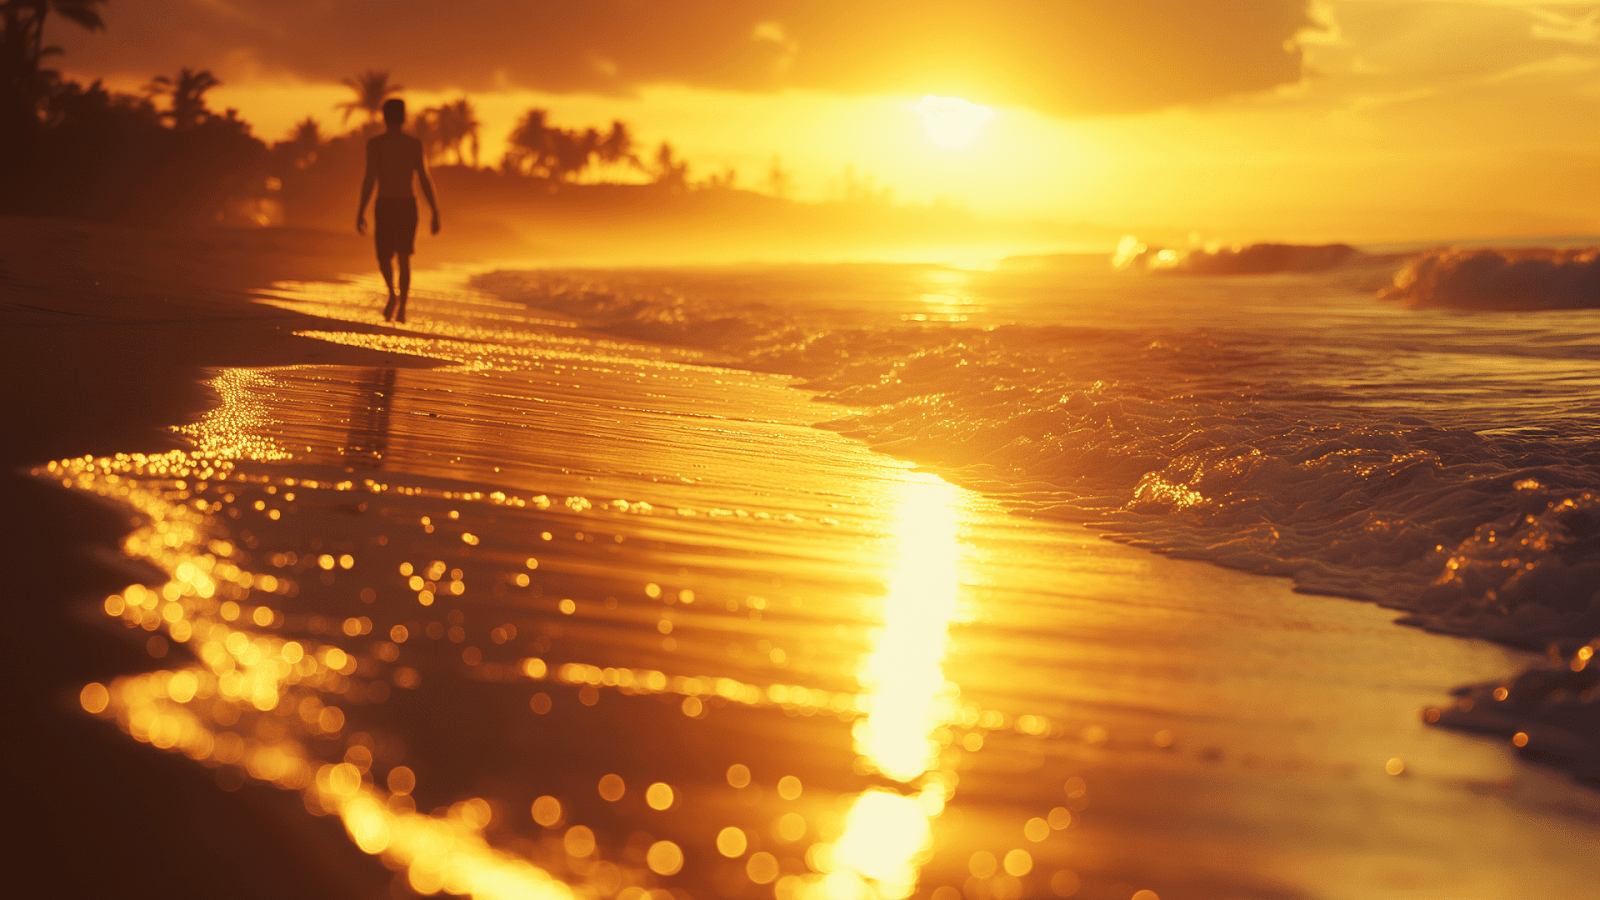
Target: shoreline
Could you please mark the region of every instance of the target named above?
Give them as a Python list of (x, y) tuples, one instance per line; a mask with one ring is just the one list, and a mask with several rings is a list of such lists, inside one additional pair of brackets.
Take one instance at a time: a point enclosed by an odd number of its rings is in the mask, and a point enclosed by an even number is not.
[(173, 449), (181, 443), (169, 428), (215, 405), (205, 369), (222, 366), (320, 364), (431, 366), (434, 362), (293, 336), (318, 320), (249, 301), (275, 281), (334, 279), (367, 263), (364, 239), (297, 230), (159, 232), (93, 223), (0, 216), (0, 373), (6, 429), (0, 444), (0, 500), (8, 510), (3, 564), (18, 577), (1, 653), (13, 690), (8, 693), (8, 760), (17, 774), (10, 796), (45, 819), (7, 850), (17, 890), (30, 895), (210, 898), (221, 884), (240, 897), (389, 897), (389, 873), (349, 842), (336, 822), (305, 816), (297, 798), (263, 785), (218, 791), (212, 772), (133, 741), (81, 715), (75, 692), (88, 681), (151, 668), (155, 662), (101, 622), (79, 619), (80, 602), (154, 574), (121, 557), (120, 541), (133, 528), (126, 512), (90, 497), (50, 486), (27, 474), (28, 467), (65, 457)]
[[(1070, 869), (1097, 900), (1117, 883), (1146, 884), (1164, 896), (1390, 896), (1389, 891), (1319, 891), (1289, 859), (1342, 859), (1374, 828), (1405, 822), (1433, 835), (1404, 860), (1364, 851), (1373, 864), (1413, 874), (1443, 865), (1438, 888), (1458, 887), (1473, 858), (1509, 845), (1543, 851), (1593, 828), (1550, 813), (1543, 800), (1571, 791), (1563, 774), (1520, 765), (1503, 745), (1424, 728), (1414, 713), (1459, 681), (1525, 666), (1526, 655), (1395, 627), (1382, 610), (1341, 600), (1295, 597), (1284, 583), (1105, 543), (1080, 530), (1026, 520), (858, 443), (812, 428), (816, 409), (784, 380), (698, 365), (541, 327), (512, 326), (459, 369), (362, 372), (334, 366), (248, 373), (213, 415), (224, 439), (268, 454), (228, 478), (171, 494), (170, 473), (120, 482), (85, 476), (82, 487), (116, 496), (165, 491), (148, 509), (203, 513), (223, 540), (245, 542), (251, 571), (275, 575), (272, 628), (242, 632), (268, 645), (288, 638), (356, 655), (350, 685), (301, 682), (282, 697), (338, 704), (349, 730), (329, 742), (287, 721), (295, 758), (334, 763), (353, 741), (374, 738), (373, 791), (396, 762), (412, 767), (417, 814), (446, 819), (453, 805), (481, 797), (496, 810), (493, 843), (576, 885), (587, 879), (527, 814), (536, 794), (558, 798), (571, 824), (593, 828), (603, 859), (650, 879), (629, 849), (637, 831), (676, 843), (694, 863), (674, 883), (696, 896), (723, 895), (710, 836), (730, 823), (765, 842), (778, 815), (795, 809), (824, 843), (845, 807), (879, 784), (834, 702), (874, 688), (857, 671), (864, 652), (912, 652), (875, 624), (915, 584), (973, 611), (930, 631), (918, 616), (911, 633), (949, 647), (942, 676), (960, 688), (962, 711), (937, 766), (961, 781), (938, 825), (925, 887), (963, 884), (973, 850), (1032, 853), (1037, 880)], [(1057, 796), (1069, 775), (1093, 784), (1094, 805), (1057, 838), (1025, 845), (1016, 825)], [(442, 318), (418, 323), (448, 355), (454, 335), (537, 321), (460, 295)], [(360, 286), (308, 284), (282, 291), (287, 304), (365, 322), (375, 318)], [(634, 788), (658, 779), (685, 799), (664, 812), (598, 798), (594, 785), (609, 772)], [(125, 714), (145, 707), (135, 678), (110, 687), (116, 721), (136, 740), (158, 740)], [(1558, 860), (1536, 867), (1518, 854), (1501, 865), (1559, 894), (1574, 873)], [(255, 720), (177, 701), (170, 711), (248, 738)], [(1499, 827), (1461, 835), (1434, 812), (1445, 804), (1493, 817)], [(447, 596), (409, 583), (404, 562), (460, 577)], [(748, 763), (763, 793), (737, 796), (720, 775), (730, 762)], [(702, 706), (704, 678), (751, 686), (768, 701), (722, 696)], [(185, 593), (181, 621), (204, 634), (209, 616), (230, 614)], [(205, 547), (181, 536), (173, 552), (154, 550), (168, 572)], [(798, 844), (764, 844), (797, 876), (807, 877)], [(806, 785), (797, 808), (769, 791), (785, 772)], [(806, 711), (767, 692), (768, 683), (806, 687)], [(882, 690), (927, 690), (916, 664)], [(502, 680), (527, 655), (549, 663), (510, 683)], [(1213, 868), (1196, 855), (1220, 837), (1230, 848)], [(1315, 835), (1297, 833), (1297, 809), (1318, 810)], [(168, 658), (166, 673), (215, 671), (192, 660)], [(123, 624), (160, 624), (124, 606)], [(350, 554), (331, 571), (316, 553)], [(1462, 781), (1506, 788), (1483, 796)], [(1408, 778), (1385, 770), (1401, 757)]]
[[(1013, 440), (1035, 439), (1042, 446), (1053, 437), (1041, 429), (996, 427), (985, 433), (983, 418), (966, 418), (974, 434), (953, 434), (951, 422), (962, 422), (961, 392), (941, 407), (900, 409), (899, 399), (922, 389), (937, 399), (946, 388), (932, 374), (920, 381), (885, 365), (880, 382), (850, 380), (850, 366), (873, 372), (875, 347), (849, 344), (850, 324), (837, 326), (838, 347), (792, 352), (784, 330), (765, 332), (737, 317), (739, 296), (717, 295), (717, 285), (686, 278), (701, 290), (680, 292), (687, 319), (679, 321), (680, 307), (655, 297), (677, 298), (678, 285), (598, 276), (592, 284), (581, 269), (536, 272), (499, 270), (474, 277), (472, 285), (502, 299), (577, 317), (591, 327), (624, 339), (653, 340), (733, 354), (749, 370), (799, 375), (819, 397), (843, 403), (836, 421), (817, 423), (890, 457), (928, 468), (953, 482), (1000, 500), (1020, 513), (1088, 527), (1106, 538), (1157, 554), (1203, 561), (1219, 568), (1292, 579), (1296, 592), (1368, 603), (1396, 614), (1395, 622), (1429, 632), (1553, 654), (1549, 662), (1500, 681), (1454, 685), (1455, 702), (1444, 696), (1418, 711), (1428, 723), (1496, 735), (1531, 760), (1566, 768), (1583, 781), (1600, 785), (1600, 732), (1584, 704), (1597, 690), (1587, 657), (1600, 648), (1593, 634), (1600, 606), (1562, 618), (1532, 602), (1515, 615), (1491, 615), (1429, 582), (1431, 574), (1377, 564), (1367, 570), (1384, 576), (1369, 584), (1310, 550), (1317, 538), (1301, 538), (1300, 550), (1274, 557), (1275, 548), (1241, 550), (1221, 527), (1208, 531), (1175, 515), (1183, 507), (1166, 499), (1187, 474), (1176, 455), (1160, 462), (1159, 433), (1145, 436), (1156, 444), (1136, 489), (1132, 478), (1120, 494), (1101, 483), (1081, 484), (1049, 467), (990, 461)], [(1101, 465), (1109, 454), (1142, 452), (1133, 436), (1114, 430), (1110, 451), (1097, 438), (1063, 437), (1059, 454)], [(1379, 514), (1402, 519), (1417, 513), (1416, 506), (1380, 493), (1372, 508)], [(1114, 416), (1118, 403), (1075, 395), (1082, 417)], [(1474, 539), (1439, 543), (1473, 564)], [(1529, 458), (1519, 466), (1535, 473), (1559, 465), (1544, 458)], [(1464, 468), (1475, 446), (1446, 459), (1455, 470)], [(741, 358), (736, 348), (753, 339), (759, 349)], [(1326, 500), (1310, 492), (1290, 499), (1318, 504)], [(1485, 513), (1495, 525), (1507, 510), (1494, 507)], [(956, 363), (984, 362), (984, 354), (974, 352)], [(1226, 458), (1208, 461), (1219, 469), (1235, 464)], [(1341, 541), (1360, 543), (1362, 534), (1342, 534)], [(1308, 440), (1298, 453), (1332, 438)], [(935, 373), (948, 356), (923, 367)], [(1437, 454), (1447, 454), (1449, 443), (1441, 440)], [(1155, 489), (1140, 497), (1152, 475)], [(1400, 464), (1395, 481), (1409, 475)], [(808, 324), (827, 333), (832, 325)], [(1226, 280), (1208, 282), (1221, 291)]]
[[(122, 315), (94, 315), (96, 274), (114, 274), (120, 258), (77, 269), (59, 294), (47, 298), (49, 268), (76, 231), (94, 237), (97, 226), (25, 222), (42, 245), (20, 266), (5, 258), (3, 287), (33, 294), (41, 303), (15, 306), (9, 290), (3, 312), (25, 322), (5, 337), (21, 350), (25, 333), (38, 338), (25, 350), (36, 364), (28, 381), (8, 377), (7, 410), (13, 385), (54, 385), (53, 374), (73, 374), (85, 388), (74, 391), (75, 405), (38, 404), (6, 449), (6, 494), (15, 496), (13, 521), (38, 525), (7, 543), (8, 562), (25, 574), (22, 597), (54, 599), (60, 604), (34, 603), (8, 633), (7, 659), (17, 666), (16, 683), (43, 688), (23, 713), (19, 733), (46, 738), (17, 756), (26, 768), (44, 773), (23, 802), (63, 810), (41, 839), (83, 834), (83, 823), (66, 818), (72, 809), (94, 809), (103, 834), (149, 833), (152, 843), (137, 846), (90, 833), (75, 843), (102, 849), (102, 865), (78, 877), (104, 879), (82, 889), (130, 891), (118, 872), (147, 871), (152, 852), (171, 863), (170, 846), (191, 847), (205, 863), (166, 877), (166, 884), (133, 886), (134, 896), (210, 896), (217, 884), (231, 884), (235, 893), (314, 895), (313, 882), (332, 896), (388, 896), (390, 874), (349, 842), (336, 821), (305, 816), (295, 795), (258, 784), (227, 794), (216, 791), (209, 772), (84, 721), (75, 703), (77, 685), (153, 665), (100, 621), (89, 627), (74, 615), (71, 600), (125, 587), (129, 562), (109, 563), (129, 526), (123, 514), (77, 494), (59, 492), (18, 472), (19, 465), (76, 455), (166, 449), (179, 443), (161, 426), (215, 405), (199, 381), (207, 367), (311, 364), (427, 368), (436, 362), (291, 336), (292, 331), (325, 321), (246, 300), (275, 280), (329, 279), (365, 262), (358, 253), (312, 253), (323, 236), (312, 233), (207, 233), (164, 239), (193, 253), (190, 263), (139, 283)], [(140, 396), (141, 378), (155, 377), (161, 401), (116, 409), (116, 399), (86, 388), (117, 375), (125, 376), (124, 396)], [(137, 250), (157, 243), (148, 234), (105, 229)], [(23, 647), (22, 642), (33, 635), (73, 637), (52, 647)], [(50, 323), (71, 316), (86, 324), (73, 333), (58, 333)], [(340, 329), (377, 334), (389, 329), (342, 320)], [(168, 329), (182, 314), (199, 325), (175, 336)], [(31, 460), (29, 447), (64, 447)]]

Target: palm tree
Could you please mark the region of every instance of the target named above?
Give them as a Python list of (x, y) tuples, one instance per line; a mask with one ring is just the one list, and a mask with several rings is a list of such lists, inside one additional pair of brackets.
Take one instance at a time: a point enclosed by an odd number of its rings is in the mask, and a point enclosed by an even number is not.
[(782, 167), (780, 158), (775, 155), (772, 159), (765, 182), (771, 195), (781, 199), (787, 199), (793, 191), (793, 181), (791, 175)]
[(105, 24), (96, 8), (107, 0), (3, 0), (0, 4), (0, 19), (4, 24), (3, 40), (8, 64), (15, 62), (29, 66), (34, 72), (43, 56), (59, 50), (42, 46), (43, 25), (49, 13), (53, 11), (91, 31), (103, 30)]
[(705, 188), (712, 189), (733, 190), (738, 177), (737, 170), (731, 166), (725, 166), (722, 172), (709, 175), (700, 185)]
[(424, 158), (430, 165), (445, 147), (438, 125), (438, 109), (426, 109), (412, 117), (412, 133), (422, 144)]
[(53, 12), (91, 31), (104, 30), (104, 23), (97, 9), (106, 0), (0, 0), (0, 71), (0, 96), (6, 97), (6, 104), (19, 103), (18, 113), (24, 109), (31, 115), (50, 82), (48, 78), (41, 78), (40, 63), (43, 57), (59, 53), (59, 48), (42, 45), (43, 27), (49, 14)]
[(297, 168), (304, 169), (314, 163), (323, 141), (319, 123), (310, 116), (296, 124), (287, 142)]
[(582, 132), (557, 129), (552, 131), (553, 138), (551, 150), (552, 176), (559, 180), (568, 180), (581, 174), (595, 157), (601, 137), (598, 131), (591, 127)]
[(152, 95), (166, 94), (170, 99), (171, 109), (162, 115), (171, 120), (174, 130), (183, 130), (194, 126), (205, 120), (210, 114), (204, 103), (204, 94), (221, 83), (208, 69), (192, 70), (186, 67), (181, 69), (177, 77), (158, 76), (152, 80), (145, 90)]
[[(643, 169), (633, 149), (635, 145), (626, 125), (619, 121), (613, 123), (609, 132), (604, 134), (594, 128), (568, 130), (549, 125), (547, 111), (535, 108), (527, 111), (508, 139), (509, 146), (502, 163), (503, 171), (568, 182), (579, 177), (597, 160), (610, 163), (625, 161)], [(680, 186), (687, 167), (677, 163), (676, 176)]]
[(517, 171), (526, 174), (536, 174), (543, 168), (548, 149), (550, 128), (547, 122), (548, 111), (533, 107), (527, 111), (508, 137), (508, 146), (503, 164), (508, 171)]
[(297, 123), (291, 133), (289, 140), (294, 146), (314, 150), (320, 146), (323, 140), (319, 123), (313, 117), (309, 116)]
[(462, 144), (469, 141), (474, 168), (479, 164), (479, 123), (475, 116), (475, 110), (469, 99), (463, 98), (431, 110), (441, 145), (454, 151), (457, 165), (463, 164)]
[(637, 145), (629, 127), (621, 120), (614, 120), (609, 131), (596, 145), (596, 156), (602, 163), (615, 164), (626, 163), (636, 168), (642, 168), (642, 164), (636, 153)]
[(355, 76), (344, 79), (340, 82), (355, 91), (358, 99), (339, 104), (335, 107), (344, 111), (343, 121), (347, 123), (352, 112), (363, 111), (367, 113), (369, 123), (375, 122), (381, 113), (384, 102), (392, 95), (404, 90), (402, 86), (389, 83), (390, 72), (370, 69)]
[(655, 182), (675, 192), (683, 190), (687, 186), (688, 174), (688, 164), (675, 156), (674, 150), (668, 142), (663, 141), (657, 150), (655, 169)]

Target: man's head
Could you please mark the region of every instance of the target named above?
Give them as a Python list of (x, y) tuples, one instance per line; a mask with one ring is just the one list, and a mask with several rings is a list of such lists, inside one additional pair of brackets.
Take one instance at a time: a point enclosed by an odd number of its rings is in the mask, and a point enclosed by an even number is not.
[(385, 101), (382, 107), (382, 113), (384, 121), (389, 127), (398, 127), (404, 124), (406, 116), (405, 102), (397, 97)]

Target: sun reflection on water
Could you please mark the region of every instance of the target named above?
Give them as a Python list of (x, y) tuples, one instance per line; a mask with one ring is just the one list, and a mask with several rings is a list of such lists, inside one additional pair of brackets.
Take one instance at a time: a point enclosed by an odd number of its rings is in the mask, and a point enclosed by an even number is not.
[(959, 688), (945, 679), (943, 666), (949, 627), (959, 612), (959, 491), (934, 475), (917, 475), (907, 479), (898, 515), (899, 560), (883, 603), (883, 628), (858, 674), (868, 714), (854, 726), (856, 750), (869, 769), (919, 790), (912, 794), (878, 786), (855, 796), (846, 815), (843, 835), (814, 855), (825, 874), (804, 880), (793, 893), (804, 900), (898, 900), (914, 893), (921, 866), (931, 854), (931, 821), (941, 813), (955, 786), (955, 773), (936, 769), (941, 748), (933, 734), (960, 716)]
[(881, 773), (897, 781), (908, 782), (927, 772), (941, 748), (929, 735), (954, 715), (955, 688), (944, 679), (943, 667), (948, 627), (957, 610), (959, 579), (957, 569), (959, 551), (955, 489), (933, 475), (909, 481), (899, 515), (900, 560), (884, 602), (883, 632), (858, 677), (865, 693), (871, 697), (870, 714), (856, 726), (856, 749)]
[[(54, 462), (45, 471), (65, 484), (116, 497), (142, 512), (146, 523), (127, 539), (127, 550), (169, 571), (172, 580), (155, 588), (132, 584), (103, 603), (105, 613), (156, 641), (185, 645), (192, 663), (84, 686), (79, 703), (90, 713), (110, 718), (138, 740), (302, 794), (308, 811), (341, 819), (355, 845), (396, 867), (415, 892), (478, 896), (570, 897), (573, 889), (544, 867), (484, 840), (492, 806), (474, 797), (428, 815), (410, 800), (417, 776), (390, 760), (386, 780), (364, 733), (350, 732), (343, 706), (380, 702), (396, 687), (415, 686), (412, 670), (342, 649), (331, 641), (284, 635), (286, 605), (299, 593), (297, 579), (250, 571), (234, 543), (216, 536), (198, 494), (218, 485), (244, 488), (233, 461), (204, 454), (174, 453)], [(772, 884), (779, 900), (861, 900), (910, 897), (932, 849), (932, 824), (954, 792), (955, 774), (939, 768), (938, 730), (980, 714), (959, 704), (959, 690), (943, 673), (948, 627), (959, 615), (960, 493), (940, 479), (924, 474), (907, 478), (897, 518), (898, 560), (882, 608), (874, 648), (860, 661), (858, 695), (776, 683), (764, 688), (727, 678), (669, 676), (661, 671), (606, 668), (575, 663), (552, 667), (533, 657), (514, 668), (481, 663), (481, 677), (613, 686), (622, 693), (674, 693), (851, 718), (859, 769), (896, 783), (842, 798), (842, 833), (806, 854), (811, 873), (782, 875), (759, 854), (751, 859), (751, 879)], [(344, 571), (358, 563), (324, 553), (312, 571)], [(653, 874), (676, 872), (671, 846), (649, 863)], [(370, 628), (354, 617), (344, 623), (343, 634), (363, 634)], [(290, 485), (302, 493), (325, 487), (307, 480)], [(338, 492), (357, 488), (342, 482), (325, 486)]]
[[(812, 819), (787, 808), (774, 824), (782, 843), (815, 840), (802, 859), (757, 846), (758, 834), (718, 822), (716, 853), (741, 862), (748, 879), (782, 900), (897, 900), (911, 895), (932, 852), (932, 824), (955, 793), (956, 775), (940, 758), (952, 728), (1006, 727), (1003, 713), (965, 705), (943, 674), (948, 630), (959, 614), (962, 492), (931, 474), (902, 474), (886, 552), (893, 564), (886, 595), (864, 612), (873, 648), (858, 662), (856, 689), (833, 681), (824, 688), (796, 669), (792, 681), (609, 665), (542, 657), (549, 645), (513, 651), (509, 623), (488, 634), (492, 644), (461, 648), (459, 600), (467, 580), (522, 591), (545, 569), (523, 553), (497, 571), (474, 570), (465, 560), (498, 510), (561, 511), (577, 516), (697, 517), (695, 508), (655, 508), (648, 502), (532, 496), (408, 484), (403, 473), (385, 471), (394, 370), (376, 369), (357, 393), (336, 474), (289, 454), (287, 433), (262, 401), (275, 386), (276, 372), (226, 370), (214, 382), (223, 403), (184, 433), (194, 451), (61, 460), (36, 472), (63, 485), (120, 501), (139, 513), (141, 525), (125, 540), (127, 555), (154, 563), (170, 580), (152, 587), (136, 584), (105, 598), (102, 609), (169, 667), (83, 686), (79, 704), (137, 739), (214, 769), (225, 785), (245, 776), (299, 793), (311, 813), (339, 818), (357, 847), (382, 858), (415, 893), (473, 896), (592, 897), (667, 900), (662, 880), (700, 866), (694, 846), (656, 840), (641, 859), (624, 858), (625, 848), (570, 816), (563, 800), (542, 796), (533, 803), (531, 825), (566, 829), (558, 844), (509, 843), (504, 798), (454, 795), (455, 803), (425, 812), (412, 797), (438, 775), (382, 748), (370, 726), (382, 705), (436, 676), (419, 644), (424, 633), (467, 665), (471, 682), (570, 684), (589, 706), (602, 688), (622, 695), (681, 694), (683, 715), (702, 719), (713, 703), (850, 721), (856, 772), (879, 781), (871, 790), (821, 801), (835, 810)], [(450, 569), (444, 560), (400, 562), (403, 589), (375, 578), (373, 546), (276, 553), (256, 540), (273, 522), (289, 530), (327, 510), (364, 510), (378, 499), (451, 502), (447, 520), (427, 506), (420, 522), (432, 552), (468, 569)], [(663, 782), (640, 791), (650, 809), (679, 811), (692, 805)], [(588, 353), (552, 341), (524, 353), (548, 358)], [(435, 336), (414, 346), (437, 358), (456, 346)], [(449, 360), (469, 370), (493, 355), (481, 348)], [(775, 788), (787, 803), (800, 797), (799, 781), (788, 775)], [(1020, 717), (1017, 729), (1033, 735), (1050, 729), (1039, 717)], [(534, 716), (550, 712), (542, 685), (528, 702)], [(757, 512), (748, 518), (798, 527), (804, 520)], [(316, 612), (335, 597), (363, 606)], [(505, 350), (493, 365), (511, 367), (524, 359)]]
[[(184, 647), (194, 663), (85, 685), (78, 700), (86, 712), (111, 719), (136, 740), (185, 755), (209, 767), (242, 772), (253, 779), (300, 792), (309, 813), (337, 817), (360, 850), (384, 858), (416, 893), (571, 900), (575, 890), (542, 866), (493, 844), (483, 835), (495, 813), (488, 801), (473, 796), (431, 813), (419, 812), (411, 796), (417, 781), (410, 767), (390, 765), (387, 779), (380, 779), (369, 734), (349, 731), (344, 706), (384, 702), (391, 682), (402, 688), (415, 685), (415, 672), (347, 652), (331, 642), (283, 637), (285, 603), (299, 593), (296, 580), (252, 571), (234, 561), (245, 556), (233, 542), (213, 537), (205, 500), (194, 499), (210, 485), (244, 486), (233, 460), (176, 451), (158, 455), (129, 454), (52, 462), (42, 472), (68, 486), (118, 498), (140, 512), (144, 522), (124, 542), (128, 554), (151, 561), (170, 574), (170, 580), (154, 589), (135, 583), (103, 601), (104, 613), (148, 634), (153, 656), (166, 657), (169, 641)], [(316, 562), (322, 571), (353, 568), (354, 558), (325, 555)], [(350, 619), (343, 633), (363, 633), (360, 620)], [(663, 859), (678, 851), (673, 844), (654, 853)], [(320, 487), (308, 481), (292, 485), (304, 491)], [(653, 873), (676, 868), (652, 862)], [(354, 485), (328, 485), (346, 491)]]

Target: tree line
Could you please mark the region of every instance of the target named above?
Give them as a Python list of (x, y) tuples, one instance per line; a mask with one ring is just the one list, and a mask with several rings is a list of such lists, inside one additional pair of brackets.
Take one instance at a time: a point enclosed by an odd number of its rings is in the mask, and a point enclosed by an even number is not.
[[(272, 204), (318, 203), (318, 192), (350, 193), (343, 181), (360, 178), (365, 139), (378, 130), (383, 102), (403, 90), (387, 71), (369, 70), (343, 80), (354, 96), (340, 105), (342, 134), (330, 134), (313, 116), (302, 119), (285, 139), (268, 145), (233, 108), (219, 113), (208, 107), (207, 94), (222, 83), (208, 69), (188, 68), (154, 78), (135, 94), (111, 90), (98, 80), (86, 85), (66, 79), (46, 64), (61, 51), (44, 43), (44, 25), (55, 17), (94, 32), (105, 28), (100, 12), (108, 0), (0, 0), (0, 212), (152, 221), (201, 220), (264, 224)], [(532, 108), (516, 122), (496, 170), (499, 176), (542, 181), (552, 190), (578, 183), (621, 182), (653, 185), (672, 192), (733, 187), (737, 176), (731, 169), (696, 182), (672, 145), (664, 141), (648, 154), (625, 122), (613, 120), (608, 127), (567, 128), (553, 123), (546, 109)], [(430, 163), (482, 170), (481, 124), (471, 100), (465, 97), (414, 112), (407, 126), (423, 143)], [(785, 194), (789, 179), (775, 159), (767, 180), (774, 194)], [(352, 129), (349, 120), (359, 114), (365, 119)]]
[(197, 211), (223, 210), (229, 198), (247, 192), (262, 179), (268, 151), (232, 109), (220, 115), (204, 107), (203, 96), (217, 81), (208, 72), (189, 70), (153, 80), (142, 94), (113, 93), (98, 81), (86, 86), (66, 79), (46, 64), (61, 51), (44, 43), (45, 25), (57, 18), (92, 31), (103, 30), (102, 0), (0, 0), (0, 212), (167, 221), (195, 218)]
[[(508, 137), (499, 168), (502, 173), (563, 182), (574, 182), (591, 172), (632, 181), (635, 174), (679, 190), (690, 186), (688, 168), (668, 142), (663, 141), (648, 162), (640, 155), (641, 148), (628, 124), (615, 119), (605, 131), (593, 127), (566, 129), (553, 124), (546, 109), (532, 107), (522, 115)], [(427, 160), (433, 165), (452, 155), (456, 165), (480, 166), (480, 123), (470, 99), (463, 97), (453, 102), (419, 111), (410, 118), (410, 129), (422, 142)], [(369, 126), (376, 126), (384, 102), (405, 89), (391, 81), (390, 71), (368, 70), (341, 81), (355, 93), (355, 98), (339, 105), (346, 123), (353, 113), (365, 112)], [(298, 126), (295, 139), (306, 140), (306, 135), (318, 134), (319, 124), (309, 117)], [(731, 187), (731, 180), (716, 174), (700, 184), (707, 187)]]

